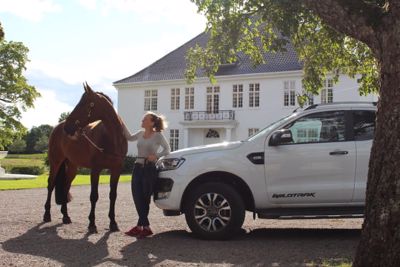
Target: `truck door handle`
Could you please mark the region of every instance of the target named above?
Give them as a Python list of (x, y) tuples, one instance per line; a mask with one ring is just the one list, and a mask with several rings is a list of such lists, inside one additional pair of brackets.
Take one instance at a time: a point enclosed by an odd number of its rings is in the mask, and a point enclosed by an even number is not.
[(348, 153), (348, 151), (333, 151), (328, 154), (330, 155), (347, 155)]

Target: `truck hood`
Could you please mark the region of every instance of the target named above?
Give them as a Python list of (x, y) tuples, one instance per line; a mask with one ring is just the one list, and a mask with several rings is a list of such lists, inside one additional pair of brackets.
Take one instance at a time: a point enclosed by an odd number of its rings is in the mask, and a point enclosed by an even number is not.
[(218, 151), (234, 149), (242, 145), (242, 141), (238, 141), (234, 142), (225, 142), (207, 145), (186, 148), (171, 152), (167, 157), (170, 158), (178, 158), (186, 155), (193, 154), (208, 152), (214, 151)]

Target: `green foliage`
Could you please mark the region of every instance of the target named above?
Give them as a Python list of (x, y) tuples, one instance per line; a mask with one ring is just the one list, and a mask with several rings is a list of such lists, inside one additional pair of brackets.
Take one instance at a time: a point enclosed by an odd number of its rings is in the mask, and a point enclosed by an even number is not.
[(0, 149), (2, 149), (13, 142), (16, 139), (20, 139), (25, 134), (26, 130), (20, 121), (21, 115), (21, 111), (25, 111), (28, 107), (33, 107), (34, 100), (40, 95), (33, 86), (28, 85), (26, 79), (23, 75), (23, 71), (27, 68), (25, 66), (28, 61), (27, 53), (29, 49), (19, 42), (8, 42), (4, 40), (4, 33), (0, 24)]
[(197, 46), (189, 50), (187, 57), (188, 64), (186, 74), (187, 82), (192, 82), (201, 69), (210, 77), (211, 82), (215, 82), (215, 74), (221, 64), (229, 62), (235, 62), (238, 53), (242, 52), (249, 56), (255, 65), (266, 62), (263, 53), (284, 51), (289, 40), (294, 47), (304, 67), (303, 85), (307, 92), (317, 94), (322, 87), (326, 75), (333, 75), (336, 82), (339, 74), (346, 74), (352, 77), (356, 77), (360, 83), (360, 94), (366, 94), (379, 91), (379, 73), (376, 60), (368, 46), (363, 43), (336, 31), (324, 23), (309, 9), (301, 1), (283, 0), (278, 1), (274, 0), (263, 1), (259, 0), (250, 1), (240, 0), (231, 1), (219, 0), (212, 1), (206, 0), (191, 0), (198, 5), (199, 12), (204, 14), (208, 19), (207, 30), (211, 37), (206, 47)]
[(32, 128), (25, 137), (26, 144), (26, 148), (25, 152), (28, 153), (42, 153), (46, 151), (48, 147), (48, 143), (49, 137), (53, 129), (53, 127), (49, 125), (41, 125), (37, 127), (32, 127)]
[(129, 155), (125, 157), (124, 161), (123, 170), (122, 168), (122, 173), (131, 174), (133, 169), (136, 158), (137, 157), (129, 156)]
[(8, 146), (8, 149), (9, 153), (22, 153), (26, 151), (26, 141), (23, 139), (17, 139), (19, 140), (15, 140), (12, 144)]
[(59, 123), (65, 120), (66, 120), (66, 119), (69, 115), (71, 112), (65, 112), (61, 113), (59, 118), (58, 121)]
[(41, 166), (15, 166), (17, 167), (13, 167), (9, 170), (6, 169), (7, 172), (15, 174), (25, 174), (36, 175), (40, 175), (44, 173), (45, 172), (45, 168)]
[(22, 167), (25, 168), (29, 168), (33, 167), (34, 168), (39, 167), (37, 168), (45, 170), (47, 169), (45, 164), (44, 163), (45, 154), (8, 154), (6, 158), (2, 159), (1, 160), (1, 166), (6, 169), (7, 172), (11, 172), (13, 168), (18, 168)]

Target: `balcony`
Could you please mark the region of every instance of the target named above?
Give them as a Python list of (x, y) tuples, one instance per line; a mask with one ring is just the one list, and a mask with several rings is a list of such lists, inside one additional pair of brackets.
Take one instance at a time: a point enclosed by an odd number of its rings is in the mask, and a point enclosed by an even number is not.
[(184, 112), (184, 121), (188, 121), (186, 122), (193, 121), (231, 121), (235, 120), (235, 111), (233, 110), (220, 110), (220, 111), (213, 113), (214, 112), (202, 111), (188, 111)]

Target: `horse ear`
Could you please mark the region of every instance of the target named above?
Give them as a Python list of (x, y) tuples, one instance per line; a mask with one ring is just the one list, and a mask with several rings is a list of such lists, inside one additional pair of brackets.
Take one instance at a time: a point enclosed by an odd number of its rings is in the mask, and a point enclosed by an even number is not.
[(94, 92), (93, 91), (86, 81), (85, 80), (84, 86), (85, 92), (89, 92), (88, 93)]

